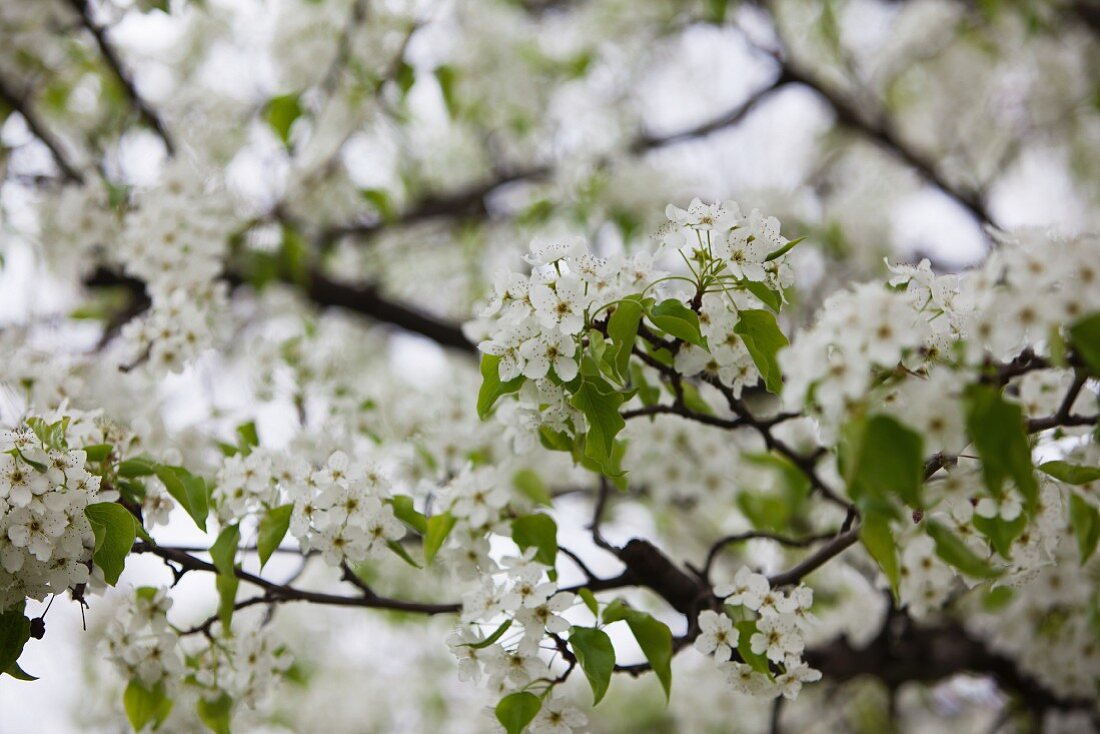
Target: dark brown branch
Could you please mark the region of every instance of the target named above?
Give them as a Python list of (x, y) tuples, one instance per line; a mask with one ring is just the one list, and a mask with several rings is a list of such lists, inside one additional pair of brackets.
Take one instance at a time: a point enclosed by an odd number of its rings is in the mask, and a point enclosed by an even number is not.
[(820, 542), (837, 537), (837, 532), (822, 533), (798, 538), (793, 538), (769, 531), (753, 530), (723, 537), (713, 543), (708, 553), (701, 571), (705, 580), (709, 577), (710, 571), (721, 552), (730, 545), (755, 539), (767, 539), (788, 547), (799, 548), (805, 548)]
[[(375, 595), (345, 596), (300, 589), (289, 585), (278, 584), (237, 568), (236, 573), (237, 577), (264, 590), (273, 603), (301, 601), (325, 605), (375, 608), (431, 615), (457, 613), (462, 605), (455, 603), (435, 603), (415, 602)], [(133, 553), (150, 553), (177, 564), (184, 571), (200, 571), (218, 573), (213, 564), (197, 558), (185, 552), (138, 541), (133, 548)]]
[(20, 93), (0, 76), (0, 101), (19, 114), (23, 118), (32, 134), (47, 148), (65, 179), (78, 183), (82, 183), (84, 179), (82, 174), (68, 159), (65, 153), (63, 144), (46, 126), (33, 109), (27, 95)]
[(91, 8), (87, 0), (68, 0), (70, 4), (80, 17), (82, 24), (93, 36), (106, 64), (120, 85), (130, 104), (144, 122), (155, 131), (164, 143), (169, 156), (173, 156), (176, 150), (174, 142), (163, 121), (141, 95), (138, 91), (130, 73), (113, 45), (107, 37), (107, 30), (93, 19)]
[(773, 587), (777, 587), (797, 584), (805, 577), (856, 543), (859, 539), (859, 528), (856, 527), (834, 537), (832, 541), (818, 550), (790, 569), (772, 576), (768, 580)]
[[(442, 346), (454, 348), (472, 355), (477, 353), (475, 345), (466, 338), (459, 325), (424, 313), (409, 306), (382, 296), (377, 288), (371, 284), (353, 285), (333, 280), (315, 270), (302, 290), (305, 296), (317, 306), (341, 308), (431, 339)], [(99, 268), (84, 281), (85, 286), (93, 288), (125, 286), (137, 293), (144, 294), (144, 283), (106, 268)], [(230, 274), (225, 279), (233, 286), (243, 285), (247, 281), (241, 274)], [(298, 286), (302, 285), (287, 276), (285, 282)]]

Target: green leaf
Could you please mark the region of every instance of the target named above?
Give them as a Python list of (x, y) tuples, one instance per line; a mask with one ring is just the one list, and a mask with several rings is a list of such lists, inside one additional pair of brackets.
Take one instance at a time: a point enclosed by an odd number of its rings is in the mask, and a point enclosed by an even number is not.
[(921, 490), (923, 482), (923, 437), (891, 416), (877, 413), (862, 423), (853, 424), (848, 435), (853, 444), (847, 447), (850, 474), (847, 478), (849, 495), (856, 500), (865, 497), (884, 499), (895, 495), (912, 508), (922, 507)]
[(513, 486), (522, 494), (537, 504), (552, 505), (552, 496), (539, 474), (531, 469), (525, 468), (514, 473), (512, 481)]
[(651, 322), (659, 329), (685, 342), (701, 347), (706, 348), (706, 342), (701, 333), (697, 314), (677, 299), (667, 299), (649, 310), (648, 315)]
[(450, 512), (446, 512), (427, 518), (427, 531), (424, 536), (423, 547), (426, 564), (431, 564), (439, 550), (448, 536), (455, 524), (456, 520)]
[(10, 664), (12, 665), (3, 672), (15, 679), (27, 682), (32, 682), (39, 679), (37, 677), (29, 674), (24, 671), (17, 662)]
[(993, 568), (984, 560), (975, 554), (968, 546), (946, 527), (934, 521), (926, 521), (926, 532), (935, 541), (937, 555), (947, 563), (966, 575), (977, 578), (994, 578), (1000, 575), (999, 571)]
[(588, 679), (594, 695), (593, 705), (597, 705), (606, 694), (615, 665), (615, 651), (610, 639), (606, 633), (598, 629), (582, 627), (574, 627), (569, 638), (569, 642), (583, 671)]
[(765, 653), (754, 653), (751, 646), (751, 637), (758, 632), (755, 620), (745, 620), (734, 623), (739, 632), (738, 645), (738, 651), (744, 662), (758, 672), (771, 676), (767, 658)]
[(1082, 566), (1095, 552), (1100, 535), (1100, 514), (1094, 506), (1074, 493), (1070, 493), (1070, 518), (1078, 546)]
[(38, 417), (31, 417), (26, 420), (27, 424), (43, 444), (48, 448), (56, 450), (67, 450), (66, 434), (70, 418), (66, 417), (49, 425), (44, 420)]
[(769, 262), (779, 258), (786, 254), (797, 245), (806, 239), (805, 237), (800, 237), (786, 243), (785, 245), (770, 253), (765, 258), (765, 262)]
[(239, 444), (243, 453), (246, 455), (250, 452), (252, 448), (259, 446), (259, 439), (255, 423), (251, 420), (238, 426), (236, 429)]
[(578, 590), (578, 595), (593, 615), (599, 618), (598, 603), (596, 597), (590, 589), (585, 587)]
[(415, 84), (416, 72), (415, 67), (402, 60), (399, 63), (395, 74), (394, 75), (394, 80), (401, 92), (401, 97), (404, 98)]
[(99, 462), (108, 458), (113, 450), (113, 444), (97, 444), (86, 446), (82, 448), (86, 455), (87, 461), (94, 462)]
[(170, 495), (179, 503), (192, 518), (201, 531), (206, 532), (206, 522), (209, 511), (209, 492), (205, 482), (201, 477), (193, 475), (182, 467), (158, 465), (154, 473), (161, 481)]
[[(583, 413), (588, 423), (585, 445), (585, 454), (603, 468), (611, 469), (616, 436), (625, 426), (625, 422), (619, 413), (619, 409), (623, 402), (623, 396), (611, 390), (609, 384), (585, 378), (570, 403)], [(600, 384), (608, 389), (601, 391)]]
[(493, 644), (502, 637), (505, 632), (510, 628), (514, 620), (510, 619), (506, 619), (490, 636), (477, 643), (469, 643), (464, 646), (474, 649), (483, 649)]
[(667, 625), (654, 618), (649, 614), (629, 607), (621, 600), (617, 599), (604, 609), (603, 619), (606, 624), (621, 620), (625, 620), (665, 691), (667, 701), (670, 695), (671, 683), (672, 635)]
[[(105, 581), (110, 585), (115, 585), (124, 568), (126, 558), (133, 546), (136, 536), (136, 519), (126, 508), (116, 503), (98, 503), (86, 506), (85, 514), (91, 524), (96, 537), (96, 548), (93, 554), (93, 561), (103, 571)], [(97, 524), (102, 530), (96, 529)]]
[(233, 524), (222, 529), (209, 551), (212, 561), (220, 574), (229, 575), (235, 575), (235, 558), (241, 537), (239, 525)]
[(385, 222), (391, 222), (397, 219), (397, 210), (390, 195), (386, 190), (377, 188), (366, 188), (359, 191), (360, 196), (372, 206), (377, 212), (379, 217)]
[(1085, 317), (1074, 323), (1069, 329), (1069, 338), (1074, 350), (1084, 362), (1093, 376), (1100, 376), (1100, 312)]
[(780, 294), (761, 282), (744, 279), (739, 284), (757, 298), (774, 312), (778, 313), (782, 306), (782, 297)]
[(496, 718), (504, 727), (507, 734), (521, 734), (526, 727), (534, 720), (541, 708), (541, 699), (533, 694), (525, 691), (509, 694), (499, 702), (495, 709)]
[(1011, 558), (1011, 546), (1013, 541), (1026, 527), (1028, 523), (1028, 518), (1024, 513), (1010, 522), (999, 517), (987, 518), (975, 514), (972, 520), (974, 527), (984, 536), (988, 539), (996, 552), (1006, 559)]
[(230, 734), (230, 716), (233, 702), (231, 697), (223, 692), (217, 699), (209, 701), (200, 696), (197, 706), (197, 712), (200, 719), (214, 734)]
[(22, 613), (26, 602), (21, 602), (0, 613), (0, 671), (6, 672), (10, 667), (16, 663), (21, 654), (25, 644), (30, 639), (31, 621)]
[(136, 457), (124, 461), (119, 464), (118, 471), (119, 476), (127, 478), (136, 478), (155, 474), (158, 464), (147, 457)]
[(494, 405), (498, 399), (504, 395), (517, 391), (522, 385), (524, 378), (519, 376), (507, 382), (501, 382), (499, 375), (499, 365), (501, 358), (495, 355), (483, 354), (480, 368), (482, 379), (482, 383), (478, 394), (477, 407), (479, 418), (485, 420), (491, 413)]
[(434, 74), (439, 85), (442, 96), (449, 115), (453, 118), (459, 113), (459, 102), (456, 93), (456, 88), (457, 76), (454, 67), (447, 65), (441, 65), (435, 69)]
[(974, 384), (968, 387), (964, 394), (967, 431), (981, 459), (984, 478), (989, 489), (996, 498), (1001, 496), (1005, 479), (1011, 477), (1024, 499), (1024, 503), (1030, 515), (1038, 503), (1039, 488), (1034, 473), (1024, 415), (1021, 407), (1004, 399), (1000, 389), (989, 385)]
[(154, 722), (154, 728), (158, 727), (167, 717), (171, 710), (173, 703), (168, 697), (164, 683), (160, 682), (150, 690), (143, 685), (139, 679), (135, 678), (130, 680), (123, 694), (124, 707), (128, 720), (135, 731), (141, 731), (149, 722)]
[(300, 103), (300, 95), (295, 93), (274, 97), (269, 100), (264, 113), (264, 118), (286, 147), (290, 148), (290, 131), (293, 124), (302, 114), (302, 109)]
[(411, 566), (418, 569), (422, 568), (411, 556), (401, 543), (391, 540), (386, 542), (387, 547), (407, 563)]
[(277, 507), (268, 509), (259, 522), (257, 546), (261, 570), (272, 554), (279, 546), (288, 530), (293, 510), (293, 504), (285, 504)]
[(642, 307), (640, 301), (628, 297), (617, 304), (614, 311), (608, 320), (607, 328), (608, 334), (614, 345), (614, 353), (613, 362), (616, 372), (624, 382), (630, 379), (630, 359), (642, 317)]
[(414, 509), (414, 502), (412, 498), (406, 495), (395, 495), (391, 502), (395, 516), (400, 520), (405, 523), (421, 535), (425, 535), (428, 529), (427, 518), (421, 513)]
[(777, 357), (779, 350), (787, 346), (789, 342), (780, 329), (773, 313), (763, 310), (745, 310), (740, 312), (740, 318), (733, 331), (741, 336), (757, 368), (763, 377), (767, 391), (777, 395), (782, 389), (782, 377)]
[(1100, 467), (1095, 467), (1076, 465), (1063, 461), (1050, 461), (1042, 464), (1038, 467), (1043, 472), (1065, 483), (1076, 485), (1084, 485), (1100, 479)]
[(239, 581), (235, 569), (235, 559), (241, 537), (239, 525), (234, 524), (226, 527), (220, 532), (209, 552), (213, 562), (218, 571), (216, 586), (219, 596), (218, 615), (224, 631), (229, 633)]
[(657, 404), (660, 398), (660, 388), (649, 384), (645, 377), (644, 371), (640, 365), (636, 363), (630, 363), (631, 383), (638, 389), (638, 396), (644, 406), (651, 406)]
[(557, 537), (557, 527), (555, 522), (550, 516), (539, 513), (518, 518), (512, 522), (512, 537), (521, 550), (525, 550), (530, 547), (536, 548), (535, 560), (547, 566), (554, 567), (558, 550)]
[(896, 599), (897, 598), (900, 579), (900, 573), (898, 560), (897, 547), (890, 525), (890, 517), (883, 513), (865, 513), (859, 533), (860, 540), (888, 579)]

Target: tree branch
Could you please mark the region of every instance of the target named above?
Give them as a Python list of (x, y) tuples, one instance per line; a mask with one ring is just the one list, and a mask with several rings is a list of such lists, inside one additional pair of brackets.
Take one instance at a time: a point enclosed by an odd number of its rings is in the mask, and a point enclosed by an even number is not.
[(4, 79), (0, 76), (0, 101), (19, 114), (23, 118), (32, 134), (46, 146), (62, 174), (66, 180), (77, 183), (83, 183), (84, 177), (80, 172), (68, 159), (65, 153), (63, 144), (46, 126), (33, 109), (27, 96), (18, 92)]
[(80, 17), (82, 25), (92, 34), (104, 60), (121, 87), (131, 105), (145, 123), (154, 130), (164, 143), (169, 156), (174, 156), (176, 147), (163, 121), (141, 95), (117, 51), (107, 37), (107, 30), (93, 19), (91, 8), (87, 0), (68, 0), (71, 6)]

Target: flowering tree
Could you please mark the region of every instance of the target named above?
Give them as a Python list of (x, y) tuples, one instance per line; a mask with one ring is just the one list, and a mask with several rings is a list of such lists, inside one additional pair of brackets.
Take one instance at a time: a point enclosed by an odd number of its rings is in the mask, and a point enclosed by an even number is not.
[[(1100, 560), (1100, 239), (1086, 231), (1098, 209), (1097, 12), (1090, 3), (779, 3), (463, 0), (458, 2), (46, 0), (0, 4), (0, 108), (4, 162), (0, 337), (0, 692), (43, 686), (27, 657), (50, 646), (59, 605), (81, 609), (89, 678), (78, 724), (146, 730), (433, 731), (878, 731), (932, 721), (964, 732), (982, 724), (1081, 732), (1100, 727)], [(1020, 180), (1066, 190), (1058, 217), (1019, 214)], [(773, 176), (723, 163), (722, 142)]]

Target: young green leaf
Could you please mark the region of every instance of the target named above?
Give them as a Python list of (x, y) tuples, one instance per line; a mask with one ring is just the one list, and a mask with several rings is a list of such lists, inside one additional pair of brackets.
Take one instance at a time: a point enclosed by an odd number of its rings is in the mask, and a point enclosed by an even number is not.
[(201, 531), (206, 532), (206, 522), (209, 511), (209, 491), (203, 478), (193, 475), (183, 467), (158, 465), (154, 472), (164, 485), (169, 494), (179, 503), (192, 518)]
[(263, 117), (285, 146), (290, 147), (290, 130), (293, 124), (302, 115), (302, 110), (298, 94), (288, 94), (272, 98), (268, 101)]
[(763, 303), (776, 314), (781, 310), (782, 304), (782, 296), (777, 292), (770, 288), (762, 282), (748, 280), (744, 279), (738, 283)]
[(768, 661), (765, 653), (754, 653), (751, 646), (751, 638), (758, 632), (755, 620), (744, 620), (734, 624), (739, 633), (738, 644), (738, 651), (744, 662), (756, 671), (771, 677)]
[(1011, 547), (1013, 540), (1028, 526), (1028, 516), (1021, 514), (1010, 522), (999, 517), (988, 518), (975, 514), (972, 520), (975, 529), (989, 540), (995, 551), (1004, 558), (1009, 559), (1011, 555)]
[(513, 622), (513, 619), (506, 619), (490, 636), (476, 643), (468, 643), (464, 646), (474, 649), (483, 649), (493, 644), (502, 637), (505, 632), (509, 629)]
[(211, 701), (200, 695), (197, 706), (197, 713), (203, 724), (216, 734), (230, 734), (230, 718), (233, 702), (231, 697), (223, 692), (219, 697)]
[(805, 237), (800, 237), (786, 243), (786, 244), (768, 254), (765, 258), (765, 262), (769, 262), (779, 258), (787, 253), (800, 243), (806, 239)]
[(863, 497), (883, 499), (895, 494), (906, 504), (914, 508), (922, 507), (921, 490), (923, 482), (923, 437), (889, 415), (876, 414), (861, 424), (854, 424), (847, 434), (853, 445), (847, 446), (850, 473), (847, 478), (849, 495), (857, 500)]
[(652, 307), (648, 313), (649, 320), (658, 328), (668, 334), (690, 344), (706, 348), (706, 342), (701, 333), (698, 315), (677, 299), (668, 299)]
[(173, 702), (168, 698), (164, 681), (159, 682), (151, 689), (144, 686), (139, 679), (135, 678), (130, 680), (123, 694), (124, 709), (130, 724), (135, 732), (140, 731), (149, 723), (153, 721), (153, 728), (158, 727), (167, 717), (171, 710)]
[(946, 527), (930, 520), (925, 522), (927, 534), (934, 540), (937, 554), (941, 559), (967, 576), (984, 579), (998, 577), (1000, 573), (972, 551), (968, 546)]
[(238, 437), (238, 443), (242, 452), (246, 455), (250, 452), (252, 448), (259, 446), (259, 440), (256, 426), (254, 421), (249, 421), (240, 425), (235, 429)]
[(425, 563), (430, 564), (442, 546), (455, 524), (456, 520), (450, 512), (445, 512), (433, 516), (427, 519), (427, 531), (424, 537), (423, 544)]
[(525, 691), (520, 691), (504, 697), (497, 705), (495, 709), (496, 718), (504, 727), (507, 734), (521, 734), (528, 725), (534, 720), (541, 708), (541, 699), (533, 694)]
[(760, 310), (745, 310), (740, 312), (740, 318), (733, 331), (741, 336), (764, 381), (766, 389), (773, 394), (778, 394), (782, 388), (782, 377), (777, 357), (778, 351), (790, 343), (780, 329), (774, 315), (770, 311)]
[(213, 563), (217, 569), (219, 574), (234, 575), (235, 571), (235, 558), (238, 548), (241, 535), (239, 525), (233, 524), (222, 529), (214, 543), (210, 548), (209, 553)]
[(604, 609), (603, 621), (608, 624), (621, 620), (625, 620), (666, 693), (666, 700), (670, 697), (671, 684), (672, 634), (667, 626), (647, 613), (631, 608), (620, 599), (616, 599)]
[(21, 654), (25, 644), (30, 639), (31, 622), (23, 613), (25, 602), (18, 602), (0, 613), (0, 676), (16, 663)]
[(414, 503), (412, 498), (406, 495), (395, 495), (391, 501), (395, 517), (403, 522), (421, 535), (425, 535), (428, 529), (427, 518), (421, 513), (414, 509)]
[(578, 595), (582, 600), (585, 605), (593, 615), (599, 618), (599, 613), (598, 602), (595, 596), (591, 590), (585, 587), (578, 590)]
[(597, 462), (602, 467), (610, 467), (616, 436), (625, 426), (625, 421), (618, 412), (623, 400), (623, 396), (613, 391), (607, 383), (601, 383), (586, 378), (570, 402), (583, 413), (588, 423), (585, 446), (585, 455)]
[(422, 568), (411, 556), (401, 543), (391, 540), (386, 542), (387, 547), (399, 557), (411, 566), (418, 569)]
[(499, 365), (501, 358), (495, 355), (482, 354), (480, 369), (482, 381), (477, 400), (477, 409), (479, 417), (484, 421), (491, 413), (494, 405), (498, 399), (504, 395), (517, 391), (523, 384), (523, 377), (519, 376), (507, 382), (502, 382), (499, 377)]
[(258, 528), (257, 547), (261, 570), (272, 554), (280, 545), (288, 530), (294, 507), (292, 504), (286, 504), (268, 509), (260, 520)]
[(900, 572), (898, 560), (897, 545), (890, 527), (890, 516), (880, 513), (871, 512), (865, 513), (859, 533), (860, 540), (888, 579), (895, 596), (897, 598), (900, 580)]
[(531, 469), (525, 468), (519, 470), (513, 475), (512, 484), (520, 493), (537, 504), (552, 505), (552, 496), (539, 474)]
[(1039, 488), (1034, 474), (1030, 447), (1022, 408), (1017, 404), (1006, 401), (998, 387), (976, 384), (968, 387), (964, 394), (967, 431), (981, 459), (984, 478), (989, 489), (996, 496), (1000, 496), (1006, 479), (1011, 478), (1022, 495), (1029, 514), (1038, 503)]
[(608, 320), (607, 331), (613, 343), (615, 370), (623, 382), (630, 379), (630, 358), (636, 339), (642, 316), (642, 307), (640, 302), (632, 298), (628, 298), (618, 303)]
[(1086, 563), (1096, 550), (1098, 541), (1100, 537), (1100, 514), (1095, 506), (1080, 497), (1075, 493), (1070, 493), (1070, 519), (1076, 538), (1081, 564)]
[(225, 527), (220, 533), (209, 551), (212, 561), (219, 572), (215, 581), (219, 597), (218, 615), (224, 631), (229, 632), (239, 581), (236, 575), (235, 559), (241, 537), (239, 526), (234, 524)]
[(97, 444), (86, 446), (82, 448), (86, 455), (87, 461), (94, 462), (99, 462), (108, 458), (113, 450), (113, 444)]
[(20, 665), (17, 662), (12, 664), (3, 672), (15, 679), (27, 682), (32, 682), (39, 679), (35, 676), (31, 675), (22, 669)]
[(1049, 461), (1041, 464), (1038, 468), (1045, 473), (1065, 483), (1076, 485), (1084, 485), (1100, 479), (1100, 467), (1076, 465), (1063, 461)]
[(597, 705), (603, 698), (608, 688), (615, 664), (615, 651), (610, 639), (606, 633), (599, 629), (582, 627), (574, 627), (569, 638), (570, 645), (591, 686), (594, 697), (593, 705)]
[(158, 464), (152, 460), (146, 457), (137, 457), (123, 461), (119, 464), (118, 471), (119, 476), (127, 478), (135, 478), (145, 476), (153, 475), (156, 471)]
[(515, 543), (523, 550), (532, 547), (536, 548), (535, 560), (547, 566), (554, 567), (558, 551), (557, 536), (557, 526), (555, 522), (550, 516), (539, 513), (518, 518), (512, 522), (512, 536)]
[(1069, 338), (1074, 350), (1081, 358), (1093, 376), (1100, 376), (1100, 311), (1078, 320), (1069, 328)]
[(96, 539), (96, 547), (93, 554), (93, 561), (103, 572), (105, 581), (110, 585), (115, 585), (125, 566), (125, 560), (133, 546), (136, 536), (136, 520), (130, 512), (117, 503), (99, 503), (86, 506), (85, 514), (92, 526)]

